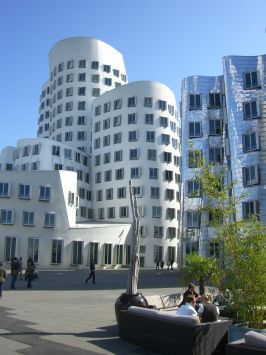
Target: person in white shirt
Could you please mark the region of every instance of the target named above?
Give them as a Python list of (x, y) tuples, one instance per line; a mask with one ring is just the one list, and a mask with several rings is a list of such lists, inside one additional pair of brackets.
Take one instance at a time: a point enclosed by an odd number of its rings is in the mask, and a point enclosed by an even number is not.
[(185, 299), (185, 304), (179, 307), (176, 312), (176, 315), (183, 315), (196, 316), (197, 318), (198, 314), (196, 310), (195, 311), (196, 299), (194, 295), (187, 295), (187, 296)]

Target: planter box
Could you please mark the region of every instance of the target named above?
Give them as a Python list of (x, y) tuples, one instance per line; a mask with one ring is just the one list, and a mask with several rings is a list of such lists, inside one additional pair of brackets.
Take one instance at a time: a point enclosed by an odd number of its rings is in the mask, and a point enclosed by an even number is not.
[(244, 338), (244, 335), (249, 331), (254, 331), (260, 333), (265, 333), (266, 335), (266, 329), (257, 329), (241, 326), (241, 324), (232, 324), (234, 325), (230, 325), (228, 329), (228, 342), (233, 342), (240, 339)]

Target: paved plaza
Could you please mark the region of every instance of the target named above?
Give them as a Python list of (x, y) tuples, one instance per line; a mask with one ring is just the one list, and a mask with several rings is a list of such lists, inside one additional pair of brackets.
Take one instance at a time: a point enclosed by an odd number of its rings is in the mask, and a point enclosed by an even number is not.
[[(119, 355), (132, 354), (155, 354), (141, 347), (123, 341), (119, 339), (114, 310), (114, 303), (118, 296), (126, 290), (128, 270), (122, 270), (102, 270), (96, 271), (96, 285), (92, 284), (90, 279), (86, 286), (85, 281), (88, 274), (88, 270), (66, 271), (39, 271), (40, 278), (34, 281), (32, 289), (27, 289), (25, 280), (17, 280), (17, 290), (9, 290), (10, 278), (6, 281), (3, 292), (3, 296), (0, 300), (0, 355), (26, 354), (30, 355), (115, 354)], [(165, 270), (161, 271), (149, 270), (141, 270), (139, 277), (139, 290), (143, 295), (162, 294), (177, 292), (177, 286), (180, 285), (176, 271)]]

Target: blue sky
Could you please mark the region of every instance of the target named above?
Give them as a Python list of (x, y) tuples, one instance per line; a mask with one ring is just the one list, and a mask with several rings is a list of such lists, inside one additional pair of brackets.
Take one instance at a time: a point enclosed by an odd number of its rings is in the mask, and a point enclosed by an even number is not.
[(121, 52), (124, 57), (129, 81), (144, 80), (152, 80), (164, 83), (175, 93), (178, 101), (180, 100), (180, 85), (183, 78), (192, 74), (207, 75), (220, 75), (222, 71), (222, 57), (226, 55), (254, 55), (266, 53), (266, 0), (225, 0), (221, 1), (201, 0), (167, 0), (163, 1), (153, 0), (0, 0), (0, 76), (1, 80), (0, 91), (0, 119), (1, 123), (0, 138), (0, 149), (8, 145), (14, 146), (19, 138), (36, 137), (39, 100), (42, 85), (48, 78), (48, 52), (55, 43), (63, 38), (75, 36), (85, 36), (97, 38), (106, 42)]

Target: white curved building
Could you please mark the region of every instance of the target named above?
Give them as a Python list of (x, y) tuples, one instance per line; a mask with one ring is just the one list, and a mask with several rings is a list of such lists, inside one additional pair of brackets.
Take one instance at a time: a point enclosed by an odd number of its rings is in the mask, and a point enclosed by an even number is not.
[(24, 260), (31, 255), (40, 268), (56, 268), (85, 267), (93, 258), (98, 266), (113, 267), (129, 264), (132, 218), (129, 191), (129, 180), (131, 180), (137, 199), (141, 222), (140, 264), (144, 267), (153, 267), (157, 259), (177, 262), (180, 207), (179, 197), (180, 169), (180, 145), (175, 96), (164, 84), (147, 81), (142, 81), (128, 84), (122, 55), (109, 45), (96, 39), (79, 37), (61, 40), (51, 50), (49, 56), (50, 79), (43, 84), (37, 138), (19, 140), (16, 147), (7, 147), (0, 153), (0, 200), (1, 204), (0, 227), (0, 259), (8, 264), (13, 256), (22, 256)]

